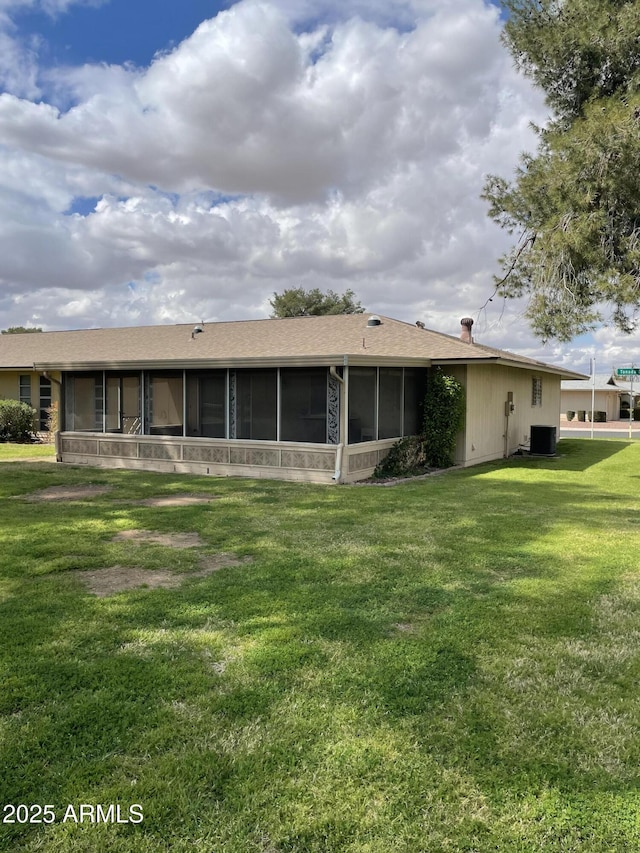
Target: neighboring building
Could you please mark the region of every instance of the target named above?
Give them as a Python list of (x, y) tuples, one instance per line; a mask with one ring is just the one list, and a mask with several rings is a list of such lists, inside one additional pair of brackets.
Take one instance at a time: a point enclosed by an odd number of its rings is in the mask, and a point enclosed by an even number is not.
[[(628, 382), (621, 381), (610, 373), (595, 374), (595, 394), (593, 377), (580, 380), (563, 380), (561, 384), (561, 418), (566, 419), (568, 411), (576, 413), (580, 411), (590, 412), (591, 410), (605, 412), (607, 421), (614, 421), (620, 419), (621, 406), (629, 409), (630, 399), (630, 386)], [(640, 381), (636, 383), (638, 390), (634, 390), (634, 399), (640, 394)]]
[(579, 374), (472, 342), (470, 321), (463, 321), (462, 340), (385, 317), (358, 315), (329, 316), (187, 325), (101, 329), (0, 337), (0, 366), (16, 379), (30, 368), (34, 375), (62, 380), (62, 417), (58, 448), (62, 462), (203, 474), (266, 477), (324, 482), (349, 482), (368, 477), (399, 436), (416, 434), (421, 428), (421, 407), (430, 371), (437, 367), (460, 380), (466, 389), (466, 422), (458, 441), (456, 461), (463, 466), (507, 456), (529, 443), (532, 425), (560, 426), (560, 378), (578, 378)]
[[(13, 364), (10, 355), (7, 359), (8, 364), (0, 363), (0, 399), (16, 399), (29, 405), (36, 410), (35, 427), (36, 431), (46, 431), (50, 422), (50, 414), (52, 406), (60, 404), (60, 375), (56, 372), (48, 373), (38, 372), (33, 369), (33, 363), (22, 363), (22, 357)], [(28, 333), (23, 335), (6, 335), (1, 338), (32, 338), (33, 334)]]

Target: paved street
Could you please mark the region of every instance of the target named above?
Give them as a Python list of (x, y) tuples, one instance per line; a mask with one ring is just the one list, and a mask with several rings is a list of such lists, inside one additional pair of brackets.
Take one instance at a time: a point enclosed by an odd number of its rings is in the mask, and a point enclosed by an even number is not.
[[(629, 438), (629, 420), (620, 420), (603, 423), (594, 423), (593, 428), (594, 438)], [(560, 438), (590, 438), (592, 423), (573, 421), (569, 422), (562, 418), (560, 425)], [(631, 425), (631, 436), (633, 440), (640, 440), (640, 422), (634, 421)]]

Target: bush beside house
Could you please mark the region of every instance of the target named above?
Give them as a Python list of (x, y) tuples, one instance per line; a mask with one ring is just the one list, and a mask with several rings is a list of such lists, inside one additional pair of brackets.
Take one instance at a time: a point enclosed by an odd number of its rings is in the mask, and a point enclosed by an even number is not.
[(37, 415), (36, 410), (24, 403), (14, 400), (0, 400), (0, 442), (21, 442), (33, 440), (34, 434), (34, 426)]
[(438, 368), (430, 375), (424, 403), (424, 413), (423, 430), (420, 435), (405, 438), (397, 442), (376, 468), (374, 474), (374, 478), (383, 478), (415, 475), (432, 469), (447, 468), (453, 466), (457, 436), (464, 423), (465, 411), (465, 394), (462, 384)]

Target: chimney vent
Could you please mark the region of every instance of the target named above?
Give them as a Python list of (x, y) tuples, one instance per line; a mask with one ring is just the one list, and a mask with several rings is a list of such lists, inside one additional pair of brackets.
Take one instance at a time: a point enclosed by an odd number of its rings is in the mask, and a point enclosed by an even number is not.
[(473, 343), (472, 328), (474, 321), (472, 318), (466, 317), (461, 319), (461, 331), (460, 336), (461, 340), (467, 343)]
[(381, 321), (380, 319), (377, 315), (373, 315), (368, 318), (367, 322), (367, 326), (369, 327), (373, 327), (381, 325)]

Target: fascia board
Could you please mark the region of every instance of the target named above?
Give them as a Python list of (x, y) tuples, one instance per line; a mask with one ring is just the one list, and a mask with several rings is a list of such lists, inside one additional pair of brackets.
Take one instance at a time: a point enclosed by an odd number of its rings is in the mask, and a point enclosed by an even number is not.
[(461, 365), (470, 366), (481, 364), (493, 364), (511, 368), (522, 369), (534, 372), (552, 374), (567, 379), (588, 379), (588, 376), (566, 369), (540, 363), (528, 363), (507, 359), (500, 357), (484, 356), (480, 357), (465, 359), (433, 359), (433, 366)]
[(160, 361), (92, 361), (54, 363), (42, 362), (29, 367), (30, 370), (43, 370), (75, 372), (111, 370), (129, 371), (134, 370), (194, 370), (236, 368), (316, 367), (337, 365), (404, 366), (429, 366), (431, 362), (425, 358), (389, 356), (336, 354), (335, 355), (271, 358), (192, 359), (186, 361), (182, 359), (164, 359)]

